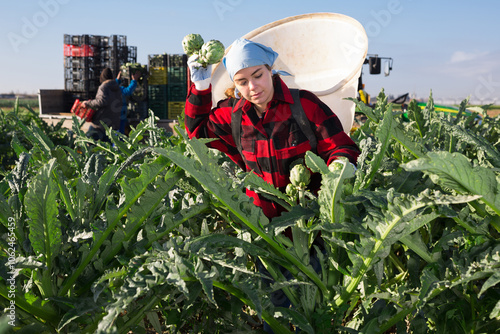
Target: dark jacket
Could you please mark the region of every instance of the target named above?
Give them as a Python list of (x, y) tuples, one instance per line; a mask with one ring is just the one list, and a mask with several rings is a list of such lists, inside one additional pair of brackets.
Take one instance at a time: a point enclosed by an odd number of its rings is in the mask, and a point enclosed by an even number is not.
[(118, 132), (120, 125), (120, 118), (122, 106), (122, 93), (118, 83), (114, 80), (105, 80), (99, 87), (96, 98), (87, 102), (88, 106), (96, 111), (92, 120), (92, 126), (99, 129), (103, 129), (101, 121), (114, 130)]

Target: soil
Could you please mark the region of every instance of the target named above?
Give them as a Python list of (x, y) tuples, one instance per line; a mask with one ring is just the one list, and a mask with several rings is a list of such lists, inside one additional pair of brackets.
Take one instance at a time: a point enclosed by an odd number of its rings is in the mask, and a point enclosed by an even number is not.
[(490, 110), (487, 112), (488, 116), (493, 117), (495, 117), (499, 115), (500, 113), (500, 109), (492, 109), (494, 110)]

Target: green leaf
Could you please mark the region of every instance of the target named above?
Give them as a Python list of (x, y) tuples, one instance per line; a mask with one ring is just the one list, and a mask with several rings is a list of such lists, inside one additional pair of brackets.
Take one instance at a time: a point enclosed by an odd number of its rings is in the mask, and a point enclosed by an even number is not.
[(9, 227), (9, 223), (11, 223), (11, 220), (14, 219), (14, 215), (11, 208), (6, 199), (2, 193), (0, 193), (0, 222), (7, 228)]
[(415, 157), (418, 158), (424, 157), (428, 151), (425, 146), (423, 139), (418, 140), (419, 137), (415, 136), (409, 135), (409, 131), (400, 124), (396, 124), (392, 129), (392, 137), (396, 140)]
[(26, 186), (26, 182), (29, 176), (28, 171), (29, 163), (31, 155), (27, 153), (22, 153), (19, 158), (14, 168), (11, 173), (7, 175), (6, 179), (10, 187), (13, 194), (19, 194)]
[(463, 154), (457, 153), (452, 153), (444, 152), (430, 152), (426, 158), (417, 159), (401, 166), (410, 171), (422, 171), (430, 176), (432, 180), (436, 183), (463, 193), (469, 193), (482, 196), (481, 200), (494, 210), (497, 215), (500, 215), (500, 187), (494, 172), (490, 169), (478, 166), (473, 167), (471, 163)]
[[(159, 163), (153, 163), (154, 167), (150, 168), (144, 166), (142, 174), (131, 182), (122, 181), (128, 185), (124, 187), (124, 193), (125, 200), (119, 208), (117, 213), (113, 213), (114, 220), (109, 221), (106, 229), (93, 244), (92, 248), (69, 278), (66, 279), (63, 286), (60, 291), (60, 296), (64, 296), (85, 269), (105, 241), (114, 230), (120, 221), (129, 211), (132, 206), (137, 202), (150, 186), (150, 185), (162, 171), (166, 168), (169, 163), (166, 159), (158, 158)], [(110, 166), (99, 179), (97, 192), (95, 210), (100, 209), (101, 205), (104, 201), (113, 183), (116, 182), (116, 173), (119, 169), (115, 166)], [(97, 161), (89, 165), (89, 169), (93, 172), (86, 173), (87, 177), (92, 180), (100, 174), (101, 168), (101, 164)], [(127, 161), (123, 164), (128, 164), (131, 162)]]
[(162, 327), (158, 316), (158, 312), (151, 311), (146, 313), (146, 316), (149, 322), (150, 322), (154, 329), (157, 333), (161, 333), (162, 331)]
[(422, 217), (423, 211), (432, 206), (444, 206), (439, 209), (446, 213), (446, 206), (453, 203), (464, 203), (477, 199), (473, 196), (449, 196), (438, 193), (431, 193), (427, 190), (417, 196), (394, 193), (394, 189), (390, 189), (386, 194), (386, 201), (383, 200), (382, 193), (375, 194), (367, 191), (363, 193), (372, 196), (371, 201), (375, 208), (371, 208), (366, 204), (371, 213), (376, 211), (377, 215), (366, 215), (365, 220), (366, 224), (373, 233), (373, 237), (365, 238), (361, 238), (357, 247), (359, 255), (351, 252), (353, 264), (353, 275), (352, 279), (342, 293), (335, 298), (336, 305), (339, 306), (348, 301), (362, 280), (365, 274), (371, 269), (374, 264), (388, 256), (392, 245), (402, 238), (407, 236), (436, 217), (432, 215)]
[(277, 312), (284, 318), (300, 329), (300, 330), (310, 334), (314, 334), (315, 332), (313, 328), (309, 322), (307, 320), (304, 315), (290, 308), (277, 307), (275, 310)]
[(449, 134), (462, 141), (473, 146), (475, 150), (480, 150), (484, 152), (494, 166), (495, 167), (500, 168), (500, 155), (498, 149), (491, 143), (485, 138), (483, 134), (474, 132), (469, 129), (454, 125), (444, 119), (441, 124), (449, 133)]
[(260, 256), (267, 257), (269, 256), (269, 252), (254, 244), (235, 237), (230, 236), (222, 234), (212, 234), (199, 237), (190, 242), (188, 247), (192, 253), (197, 253), (203, 248), (234, 248), (238, 247), (244, 249), (246, 253), (252, 254), (254, 256)]
[(45, 160), (49, 160), (51, 156), (51, 152), (55, 147), (54, 143), (50, 139), (45, 133), (36, 126), (29, 128), (20, 121), (18, 121), (17, 125), (23, 132), (26, 137), (32, 144), (34, 146), (38, 147), (43, 153)]
[(500, 302), (499, 300), (493, 309), (489, 316), (490, 319), (498, 319), (496, 318), (500, 317)]
[(354, 176), (354, 168), (350, 163), (345, 161), (342, 163), (334, 161), (330, 164), (340, 164), (341, 168), (338, 170), (330, 171), (325, 162), (320, 157), (309, 151), (306, 154), (305, 158), (307, 166), (314, 172), (320, 172), (322, 175), (322, 183), (320, 191), (318, 193), (318, 202), (320, 205), (320, 214), (324, 222), (335, 223), (341, 221), (343, 212), (340, 202), (342, 197), (344, 181)]
[[(166, 158), (160, 156), (152, 163), (143, 164), (141, 167), (142, 172), (140, 179), (134, 179), (129, 183), (124, 181), (121, 183), (123, 192), (127, 200), (123, 203), (126, 207), (130, 201), (134, 201), (127, 214), (127, 218), (123, 229), (124, 235), (120, 243), (112, 243), (113, 248), (104, 258), (104, 263), (108, 263), (113, 257), (119, 253), (123, 246), (122, 243), (130, 241), (144, 223), (156, 209), (181, 177), (182, 173), (170, 169), (165, 177), (154, 177), (161, 173), (169, 163)], [(144, 191), (143, 195), (136, 201), (134, 197), (143, 185), (141, 182), (143, 178), (154, 180), (150, 184)], [(119, 217), (116, 217), (108, 221), (113, 221)]]
[(19, 140), (18, 136), (15, 133), (11, 141), (11, 146), (15, 152), (18, 157), (22, 154), (20, 153), (28, 153), (28, 149), (27, 149), (23, 146)]
[(289, 197), (271, 184), (265, 181), (254, 173), (250, 172), (245, 176), (244, 181), (245, 186), (257, 192), (271, 195), (270, 198), (275, 201), (281, 200), (280, 205), (281, 203), (284, 207), (289, 207), (295, 204), (289, 199)]
[(480, 293), (479, 291), (478, 297), (481, 297), (482, 294), (486, 292), (486, 290), (494, 286), (499, 283), (500, 283), (500, 272), (498, 271), (497, 271), (485, 281), (482, 287)]
[(427, 128), (429, 124), (429, 120), (425, 118), (425, 114), (421, 111), (421, 109), (418, 105), (416, 100), (413, 100), (409, 103), (407, 111), (408, 117), (410, 120), (414, 122), (413, 127), (416, 128), (420, 136), (420, 137), (424, 137), (427, 131)]
[(52, 260), (60, 253), (62, 238), (61, 223), (57, 217), (58, 213), (57, 201), (58, 193), (58, 188), (56, 183), (52, 177), (52, 172), (55, 167), (55, 159), (52, 159), (42, 167), (39, 174), (34, 178), (26, 194), (25, 201), (27, 210), (27, 214), (30, 219), (29, 224), (30, 232), (29, 237), (32, 247), (37, 255), (43, 255), (45, 258), (45, 262), (48, 268), (52, 268)]
[(372, 182), (376, 175), (378, 173), (389, 145), (392, 133), (390, 132), (393, 128), (393, 122), (392, 107), (390, 104), (386, 109), (384, 113), (383, 118), (379, 123), (375, 133), (377, 140), (376, 149), (373, 153), (373, 157), (370, 162), (366, 169), (366, 174), (363, 180), (360, 185), (356, 187), (356, 191), (362, 188), (369, 188), (369, 186)]

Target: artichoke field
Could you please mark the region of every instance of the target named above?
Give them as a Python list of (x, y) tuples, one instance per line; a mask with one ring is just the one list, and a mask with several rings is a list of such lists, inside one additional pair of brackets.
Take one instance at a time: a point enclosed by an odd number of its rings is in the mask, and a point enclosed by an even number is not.
[[(82, 122), (75, 118), (69, 141), (57, 145), (35, 124), (17, 124), (30, 145), (12, 140), (16, 164), (0, 178), (0, 305), (4, 311), (0, 319), (0, 332), (73, 333), (225, 333), (261, 331), (264, 320), (278, 333), (292, 333), (295, 328), (307, 333), (497, 333), (500, 326), (500, 164), (498, 119), (465, 115), (466, 100), (456, 118), (435, 113), (431, 97), (424, 111), (413, 101), (409, 106), (407, 122), (381, 92), (373, 109), (354, 101), (368, 119), (352, 136), (362, 150), (356, 171), (348, 162), (328, 166), (310, 151), (292, 174), (294, 185), (284, 194), (251, 173), (242, 173), (221, 153), (207, 149), (206, 140), (188, 139), (180, 125), (175, 135), (157, 127), (153, 113), (126, 136), (107, 130), (112, 143), (93, 142), (81, 130)], [(243, 192), (251, 187), (285, 206), (286, 213), (269, 221)], [(295, 306), (291, 308), (273, 307), (268, 294), (282, 288)], [(322, 174), (322, 188), (317, 195), (307, 192), (307, 171)], [(275, 282), (269, 286), (262, 284), (262, 275), (255, 267), (262, 262)], [(310, 254), (316, 254), (319, 271), (310, 266)], [(312, 242), (319, 234), (324, 242), (323, 250)], [(283, 236), (284, 229), (292, 229), (293, 241)], [(286, 279), (279, 267), (285, 267), (294, 278)]]

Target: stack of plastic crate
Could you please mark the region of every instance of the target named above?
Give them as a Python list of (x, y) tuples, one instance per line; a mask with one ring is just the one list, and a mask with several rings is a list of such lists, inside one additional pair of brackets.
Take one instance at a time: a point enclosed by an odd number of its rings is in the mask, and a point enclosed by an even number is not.
[(98, 36), (84, 35), (78, 36), (68, 35), (64, 35), (64, 74), (65, 90), (73, 93), (81, 100), (89, 99), (96, 92), (99, 85), (99, 78), (101, 67), (100, 60), (101, 54), (100, 45), (92, 44), (99, 40)]
[(168, 54), (156, 54), (148, 56), (148, 68), (149, 72), (148, 83), (148, 101), (149, 109), (153, 111), (155, 115), (161, 119), (167, 119), (167, 80), (168, 82), (167, 73)]
[(99, 78), (101, 73), (104, 68), (108, 67), (112, 69), (114, 76), (118, 73), (121, 65), (130, 62), (136, 62), (137, 49), (126, 45), (126, 36), (120, 35), (105, 36), (91, 35), (66, 35), (64, 37), (64, 73), (65, 91), (70, 92), (75, 99), (85, 100), (94, 98), (100, 83)]
[(182, 115), (184, 110), (187, 93), (187, 56), (185, 55), (172, 54), (168, 56), (168, 69), (167, 73), (168, 77), (167, 91), (168, 107), (167, 118), (173, 120), (177, 120), (178, 116)]

